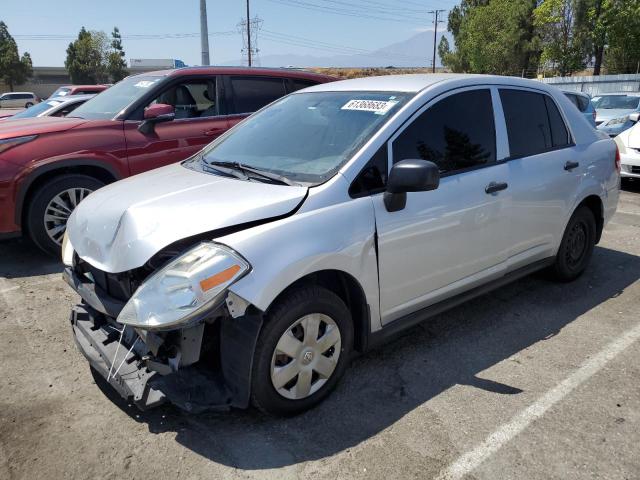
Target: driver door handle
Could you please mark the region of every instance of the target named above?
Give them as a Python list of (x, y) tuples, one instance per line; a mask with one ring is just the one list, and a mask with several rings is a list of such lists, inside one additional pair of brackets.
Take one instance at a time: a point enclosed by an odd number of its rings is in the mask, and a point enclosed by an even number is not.
[(490, 184), (486, 186), (485, 191), (488, 194), (496, 193), (496, 192), (504, 190), (508, 188), (508, 184), (505, 182), (491, 182)]
[(564, 170), (569, 171), (570, 171), (578, 167), (579, 167), (579, 162), (571, 161), (567, 161), (564, 166)]

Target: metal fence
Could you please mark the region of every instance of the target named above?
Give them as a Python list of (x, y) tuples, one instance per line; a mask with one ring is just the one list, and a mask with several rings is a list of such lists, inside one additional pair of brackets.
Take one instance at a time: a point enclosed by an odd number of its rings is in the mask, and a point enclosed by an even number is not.
[(598, 94), (616, 92), (636, 92), (640, 91), (640, 74), (624, 74), (622, 75), (579, 76), (571, 77), (561, 77), (543, 78), (541, 81), (548, 84), (552, 84), (560, 89), (565, 90), (584, 92), (593, 96)]

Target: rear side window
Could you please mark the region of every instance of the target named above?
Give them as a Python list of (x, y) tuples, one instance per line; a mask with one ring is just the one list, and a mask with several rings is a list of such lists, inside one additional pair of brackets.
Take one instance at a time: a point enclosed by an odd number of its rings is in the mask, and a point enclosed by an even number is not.
[(463, 170), (488, 164), (496, 161), (495, 131), (491, 92), (487, 89), (479, 89), (451, 95), (432, 106), (412, 122), (393, 143), (393, 163), (408, 159), (422, 159), (434, 162), (439, 168), (441, 173)]
[(569, 145), (569, 138), (568, 131), (557, 107), (551, 98), (545, 95), (544, 97), (550, 124), (553, 147), (561, 147)]
[(241, 114), (242, 113), (252, 113), (286, 94), (285, 83), (285, 79), (281, 78), (259, 77), (249, 76), (245, 77), (239, 76), (231, 76), (230, 79), (233, 96), (233, 108), (231, 113)]
[(317, 85), (317, 82), (312, 81), (308, 80), (296, 79), (291, 79), (292, 84), (292, 92), (312, 86)]
[(500, 89), (500, 95), (504, 112), (509, 140), (510, 157), (515, 158), (533, 155), (570, 144), (567, 128), (554, 102), (546, 95), (527, 91), (511, 89)]
[(585, 112), (587, 109), (589, 105), (590, 100), (588, 98), (581, 96), (576, 96), (577, 100), (577, 104), (579, 109), (581, 112)]

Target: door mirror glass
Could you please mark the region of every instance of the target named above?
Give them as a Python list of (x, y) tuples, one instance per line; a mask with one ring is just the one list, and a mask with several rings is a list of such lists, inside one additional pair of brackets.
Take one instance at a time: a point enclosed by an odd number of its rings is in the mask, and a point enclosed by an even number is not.
[(385, 206), (389, 212), (397, 211), (403, 209), (406, 203), (406, 192), (417, 192), (434, 190), (438, 188), (440, 179), (440, 174), (438, 166), (434, 163), (430, 161), (414, 159), (407, 159), (394, 164), (390, 172), (384, 197)]
[(158, 103), (151, 105), (145, 109), (144, 114), (144, 120), (155, 119), (164, 115), (175, 115), (175, 108), (171, 105)]

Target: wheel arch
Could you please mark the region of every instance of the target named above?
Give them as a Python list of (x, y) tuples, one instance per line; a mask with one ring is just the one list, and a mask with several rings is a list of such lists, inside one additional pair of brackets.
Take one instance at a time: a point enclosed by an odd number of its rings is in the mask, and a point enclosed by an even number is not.
[(26, 226), (25, 217), (28, 210), (28, 206), (34, 194), (40, 186), (44, 185), (48, 181), (55, 177), (66, 174), (82, 174), (90, 176), (102, 181), (106, 184), (119, 180), (122, 176), (116, 169), (106, 163), (94, 160), (76, 159), (78, 160), (66, 160), (44, 165), (34, 169), (21, 184), (18, 191), (16, 199), (15, 222), (22, 227)]
[(325, 288), (338, 296), (346, 305), (352, 316), (354, 331), (354, 349), (361, 352), (367, 349), (368, 331), (370, 327), (370, 315), (365, 293), (363, 288), (355, 277), (343, 270), (327, 269), (312, 272), (305, 275), (286, 287), (276, 296), (267, 309), (266, 314), (282, 298), (295, 289), (308, 285), (316, 285)]
[(581, 200), (578, 204), (574, 210), (574, 212), (583, 205), (590, 209), (593, 214), (596, 221), (596, 244), (598, 244), (601, 238), (604, 226), (604, 204), (600, 196), (595, 194), (590, 194)]

